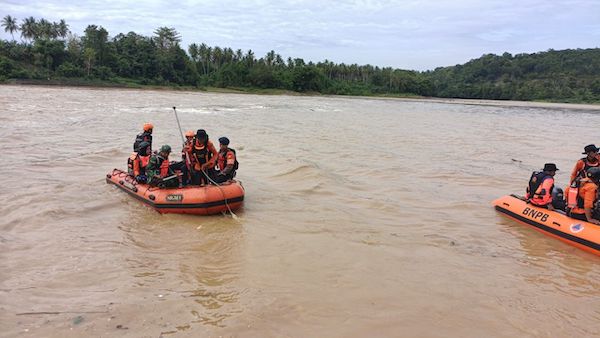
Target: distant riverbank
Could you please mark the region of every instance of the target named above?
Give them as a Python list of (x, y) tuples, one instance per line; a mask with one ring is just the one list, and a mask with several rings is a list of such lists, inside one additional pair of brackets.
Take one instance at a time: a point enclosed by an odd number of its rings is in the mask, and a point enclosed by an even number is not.
[(494, 100), (472, 99), (446, 98), (427, 97), (414, 95), (379, 95), (363, 96), (327, 95), (316, 92), (306, 92), (302, 93), (280, 89), (240, 88), (200, 87), (184, 86), (168, 86), (142, 85), (128, 82), (119, 83), (96, 80), (72, 79), (35, 80), (29, 79), (27, 80), (10, 80), (0, 84), (5, 85), (77, 87), (87, 87), (111, 89), (158, 90), (163, 91), (180, 91), (203, 92), (244, 94), (269, 95), (312, 96), (335, 97), (340, 96), (350, 98), (361, 98), (402, 100), (409, 101), (486, 106), (521, 107), (534, 107), (554, 109), (569, 109), (593, 111), (595, 110), (600, 112), (600, 104), (576, 103), (552, 102), (528, 101)]

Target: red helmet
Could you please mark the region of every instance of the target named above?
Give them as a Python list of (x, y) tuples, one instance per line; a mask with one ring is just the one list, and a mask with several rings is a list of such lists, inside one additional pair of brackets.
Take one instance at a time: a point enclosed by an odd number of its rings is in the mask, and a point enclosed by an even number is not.
[(146, 131), (152, 130), (153, 128), (153, 124), (151, 123), (145, 123), (143, 126), (143, 130)]

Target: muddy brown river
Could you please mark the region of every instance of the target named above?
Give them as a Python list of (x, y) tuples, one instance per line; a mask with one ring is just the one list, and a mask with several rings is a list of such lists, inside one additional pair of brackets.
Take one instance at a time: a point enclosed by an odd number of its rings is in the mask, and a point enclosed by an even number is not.
[[(324, 97), (268, 96), (168, 91), (0, 86), (0, 157), (3, 163), (0, 214), (0, 335), (4, 337), (530, 337), (591, 337), (600, 335), (600, 259), (496, 214), (489, 202), (503, 195), (523, 192), (531, 171), (553, 161), (561, 169), (555, 177), (562, 187), (586, 144), (599, 143), (600, 107), (473, 102)], [(105, 173), (114, 168), (124, 168), (135, 137), (144, 122), (154, 122), (154, 145), (169, 144), (177, 149), (182, 145), (172, 107), (177, 106), (183, 129), (206, 129), (212, 140), (228, 135), (241, 163), (237, 176), (246, 188), (245, 206), (235, 214), (211, 216), (161, 215), (105, 182)]]

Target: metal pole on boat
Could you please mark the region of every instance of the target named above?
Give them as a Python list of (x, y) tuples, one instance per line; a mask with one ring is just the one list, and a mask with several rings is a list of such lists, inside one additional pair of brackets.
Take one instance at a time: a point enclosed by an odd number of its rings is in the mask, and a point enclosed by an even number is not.
[(178, 126), (180, 131), (180, 135), (182, 140), (182, 143), (185, 143), (184, 135), (182, 131), (180, 123), (176, 109), (176, 107), (173, 107), (174, 112)]

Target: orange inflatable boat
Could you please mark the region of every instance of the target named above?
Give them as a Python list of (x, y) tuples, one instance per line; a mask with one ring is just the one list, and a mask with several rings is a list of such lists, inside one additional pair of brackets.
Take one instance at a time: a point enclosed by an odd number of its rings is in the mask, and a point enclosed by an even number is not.
[(551, 211), (547, 209), (536, 207), (528, 203), (521, 197), (514, 195), (508, 195), (500, 198), (492, 202), (496, 210), (513, 219), (521, 223), (529, 225), (541, 232), (596, 255), (600, 255), (600, 226), (591, 223), (570, 218), (560, 211)]
[(203, 215), (217, 214), (223, 212), (235, 210), (242, 206), (245, 192), (241, 182), (233, 180), (229, 183), (225, 183), (219, 186), (207, 185), (209, 186), (195, 186), (179, 188), (173, 188), (161, 189), (144, 184), (137, 183), (135, 179), (122, 170), (116, 169), (106, 175), (106, 183), (111, 183), (132, 196), (151, 206), (157, 211), (161, 213), (177, 213)]

